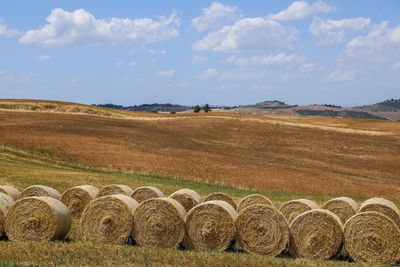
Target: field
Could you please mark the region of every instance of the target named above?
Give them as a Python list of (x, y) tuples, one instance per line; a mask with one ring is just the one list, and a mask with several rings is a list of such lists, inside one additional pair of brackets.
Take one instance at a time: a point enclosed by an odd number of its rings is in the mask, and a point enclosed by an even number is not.
[[(186, 113), (173, 115), (120, 112), (67, 103), (50, 103), (57, 107), (41, 109), (43, 102), (32, 103), (22, 102), (25, 108), (3, 101), (0, 111), (0, 184), (13, 184), (21, 189), (33, 184), (45, 184), (56, 188), (61, 192), (74, 185), (91, 184), (99, 187), (111, 183), (120, 183), (135, 187), (143, 185), (155, 185), (167, 194), (181, 188), (192, 188), (204, 196), (211, 192), (223, 191), (238, 199), (250, 193), (257, 192), (267, 195), (278, 206), (284, 201), (296, 198), (309, 198), (321, 203), (334, 196), (347, 195), (360, 201), (372, 196), (382, 196), (395, 201), (400, 197), (400, 123), (365, 120), (298, 117), (273, 117), (216, 112), (207, 115)], [(259, 265), (294, 266), (345, 265), (349, 263), (332, 260), (327, 262), (274, 258), (238, 253), (194, 252), (124, 246), (95, 245), (81, 242), (79, 228), (75, 220), (67, 241), (39, 245), (31, 243), (0, 242), (0, 264), (47, 265), (157, 265), (209, 265), (250, 266)], [(32, 109), (32, 104), (40, 107)]]

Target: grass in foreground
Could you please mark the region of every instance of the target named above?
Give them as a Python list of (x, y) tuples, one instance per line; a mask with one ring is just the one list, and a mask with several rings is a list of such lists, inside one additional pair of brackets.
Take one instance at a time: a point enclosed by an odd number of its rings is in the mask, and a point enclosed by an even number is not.
[[(173, 249), (155, 248), (145, 248), (128, 245), (123, 246), (115, 245), (91, 244), (82, 241), (80, 234), (78, 221), (74, 220), (69, 234), (66, 241), (58, 242), (47, 242), (41, 243), (0, 241), (0, 265), (11, 266), (15, 265), (44, 266), (126, 266), (130, 265), (139, 266), (338, 266), (355, 266), (359, 265), (337, 260), (327, 261), (319, 261), (285, 258), (278, 258), (240, 253), (206, 251), (208, 252), (181, 251)], [(25, 151), (19, 151), (2, 146), (0, 150), (0, 184), (14, 184), (22, 189), (33, 184), (45, 184), (53, 187), (62, 192), (69, 187), (82, 184), (92, 184), (99, 187), (111, 183), (122, 183), (134, 187), (145, 185), (155, 185), (168, 194), (178, 189), (187, 187), (198, 191), (203, 195), (217, 191), (222, 191), (234, 196), (236, 200), (248, 194), (257, 192), (264, 194), (271, 198), (277, 206), (284, 201), (296, 198), (307, 198), (312, 199), (320, 203), (326, 200), (331, 196), (310, 195), (275, 192), (257, 191), (217, 185), (175, 180), (152, 176), (146, 176), (129, 173), (110, 171), (85, 167), (68, 163), (52, 162), (48, 155), (35, 156)]]

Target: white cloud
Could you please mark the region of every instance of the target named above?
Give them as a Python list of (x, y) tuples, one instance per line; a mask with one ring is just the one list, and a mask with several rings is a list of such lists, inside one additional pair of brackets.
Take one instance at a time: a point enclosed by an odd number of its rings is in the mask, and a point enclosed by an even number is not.
[(316, 69), (317, 65), (313, 63), (305, 63), (307, 64), (303, 64), (298, 67), (297, 70), (299, 73), (303, 74), (312, 72)]
[(210, 33), (204, 38), (195, 42), (192, 47), (196, 50), (230, 51), (241, 50), (264, 50), (289, 47), (296, 37), (297, 30), (291, 27), (287, 27), (282, 25), (278, 22), (259, 17), (257, 18), (248, 18), (242, 19), (229, 26), (225, 26), (221, 29)]
[(114, 44), (118, 43), (131, 42), (148, 43), (160, 41), (173, 38), (179, 36), (179, 29), (180, 21), (176, 13), (172, 13), (169, 17), (160, 17), (156, 20), (148, 18), (132, 19), (124, 18), (97, 19), (90, 13), (82, 9), (71, 12), (58, 8), (53, 10), (47, 18), (47, 24), (37, 29), (28, 31), (20, 38), (20, 42), (26, 44), (34, 43), (47, 46), (88, 45), (109, 43)]
[(390, 27), (388, 22), (384, 22), (372, 28), (372, 30), (365, 36), (359, 36), (354, 38), (346, 45), (346, 49), (344, 53), (344, 59), (348, 59), (353, 60), (355, 59), (360, 60), (380, 62), (385, 61), (392, 57), (392, 56), (397, 55), (400, 48), (400, 26), (394, 27)]
[(292, 3), (288, 8), (280, 12), (273, 14), (268, 15), (267, 18), (272, 20), (281, 21), (286, 21), (302, 19), (311, 16), (315, 15), (319, 13), (329, 13), (335, 11), (335, 7), (329, 5), (322, 1), (318, 1), (311, 4), (305, 1), (297, 1)]
[(339, 82), (350, 81), (354, 80), (359, 73), (359, 70), (349, 69), (347, 70), (335, 70), (330, 73), (329, 74), (327, 78), (328, 81), (335, 82)]
[(130, 67), (135, 67), (137, 64), (137, 62), (133, 61), (127, 62), (120, 60), (116, 62), (115, 61), (115, 65), (117, 68)]
[(5, 23), (0, 20), (0, 37), (12, 37), (18, 34), (18, 32), (17, 30), (8, 28), (8, 27)]
[(208, 69), (204, 71), (204, 72), (200, 74), (200, 79), (206, 80), (208, 79), (217, 78), (219, 75), (220, 74), (218, 70), (211, 68)]
[(197, 64), (202, 63), (206, 61), (207, 61), (207, 57), (199, 55), (194, 55), (192, 59), (192, 64)]
[(7, 72), (8, 71), (0, 69), (0, 76), (4, 76)]
[(159, 70), (156, 72), (157, 76), (167, 78), (165, 77), (170, 77), (174, 76), (176, 71), (174, 70), (176, 69), (167, 69), (165, 70)]
[(391, 67), (392, 70), (400, 72), (400, 62), (396, 62), (398, 63), (394, 63)]
[(292, 54), (289, 55), (285, 53), (280, 53), (275, 55), (261, 56), (256, 56), (248, 58), (238, 58), (234, 56), (231, 56), (226, 59), (225, 62), (230, 63), (237, 65), (245, 65), (256, 64), (265, 65), (286, 64), (300, 61), (304, 59), (303, 57)]
[(343, 42), (348, 34), (357, 32), (364, 31), (370, 28), (371, 22), (369, 18), (363, 18), (361, 17), (345, 19), (337, 20), (323, 20), (317, 17), (318, 18), (314, 18), (309, 28), (310, 33), (312, 34), (319, 44), (326, 45), (335, 44)]
[(221, 3), (217, 2), (213, 2), (209, 7), (203, 8), (201, 16), (192, 19), (192, 25), (197, 31), (202, 32), (209, 29), (214, 29), (222, 26), (227, 23), (235, 21), (241, 17), (241, 13), (238, 7), (234, 6), (225, 5)]
[(167, 53), (168, 52), (164, 49), (159, 50), (153, 49), (147, 49), (147, 52), (150, 54), (156, 54), (163, 55)]
[(51, 60), (53, 58), (49, 55), (44, 54), (39, 56), (36, 58), (37, 61), (42, 62)]

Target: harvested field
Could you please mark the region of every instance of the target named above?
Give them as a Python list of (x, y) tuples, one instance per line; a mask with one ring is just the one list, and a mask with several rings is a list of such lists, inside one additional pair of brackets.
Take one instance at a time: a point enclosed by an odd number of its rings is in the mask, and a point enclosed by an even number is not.
[(298, 192), (309, 194), (316, 194), (370, 196), (382, 196), (390, 199), (400, 197), (400, 163), (400, 123), (349, 119), (309, 118), (296, 118), (255, 116), (230, 113), (222, 113), (207, 115), (169, 115), (133, 113), (125, 114), (123, 118), (106, 118), (101, 116), (50, 112), (0, 111), (0, 145), (18, 149), (29, 150), (61, 160), (95, 167), (171, 177), (173, 178), (221, 184), (231, 184), (238, 187), (253, 188), (271, 191)]

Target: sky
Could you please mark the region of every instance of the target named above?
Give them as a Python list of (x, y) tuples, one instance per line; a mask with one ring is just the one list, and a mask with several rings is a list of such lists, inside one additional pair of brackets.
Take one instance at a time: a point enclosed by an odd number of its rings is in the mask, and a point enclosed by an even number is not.
[(157, 103), (229, 105), (251, 104), (267, 100), (280, 100), (290, 104), (331, 104), (350, 106), (376, 103), (389, 98), (400, 98), (400, 1), (394, 0), (373, 1), (369, 0), (307, 1), (259, 0), (237, 1), (111, 1), (75, 0), (61, 1), (53, 0), (25, 1), (16, 0), (0, 2), (0, 98), (51, 99), (93, 104), (108, 103), (131, 105), (147, 103)]

